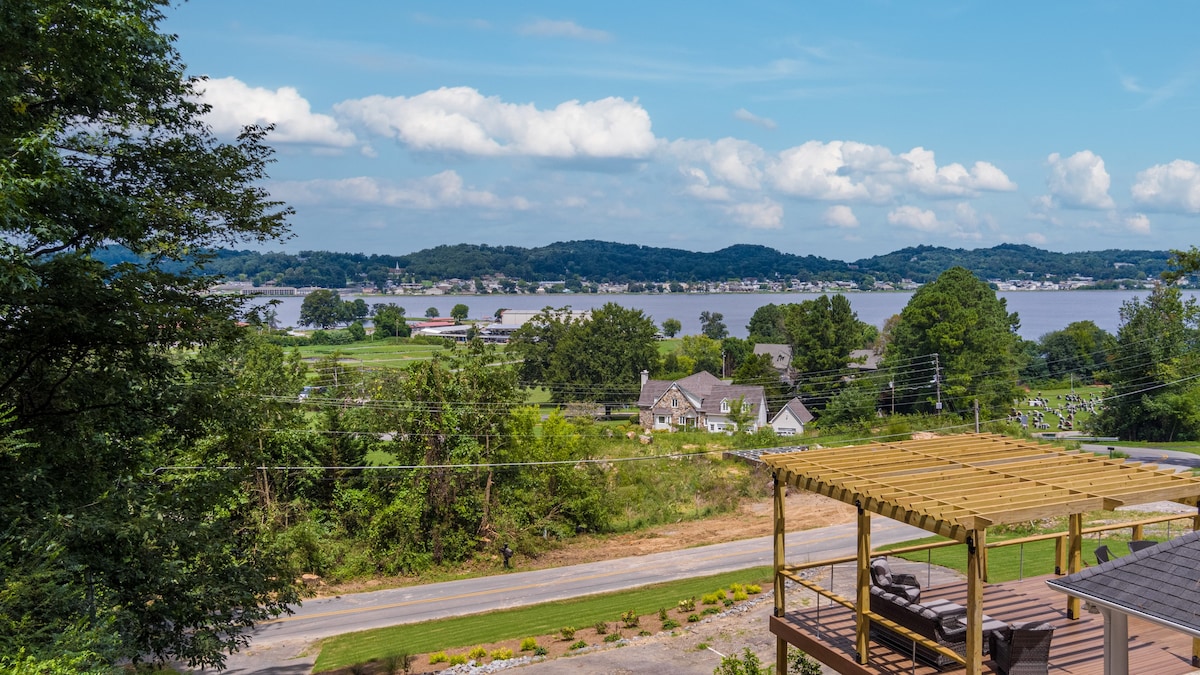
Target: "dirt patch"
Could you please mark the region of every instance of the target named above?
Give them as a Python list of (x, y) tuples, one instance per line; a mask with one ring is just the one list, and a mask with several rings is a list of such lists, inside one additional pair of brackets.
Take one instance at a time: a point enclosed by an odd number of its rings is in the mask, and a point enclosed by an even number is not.
[[(664, 552), (770, 535), (773, 531), (773, 499), (767, 498), (743, 503), (735, 512), (694, 521), (682, 521), (658, 526), (637, 532), (611, 535), (585, 535), (574, 538), (559, 548), (530, 557), (518, 554), (511, 562), (519, 570), (537, 570)], [(790, 489), (785, 501), (785, 517), (789, 532), (852, 522), (855, 516), (854, 507), (817, 494)], [(330, 585), (320, 585), (313, 589), (318, 597), (411, 585), (423, 582), (414, 578), (388, 577), (353, 583)], [(480, 574), (498, 573), (503, 563), (499, 555), (493, 554), (475, 561), (464, 569), (465, 573)]]

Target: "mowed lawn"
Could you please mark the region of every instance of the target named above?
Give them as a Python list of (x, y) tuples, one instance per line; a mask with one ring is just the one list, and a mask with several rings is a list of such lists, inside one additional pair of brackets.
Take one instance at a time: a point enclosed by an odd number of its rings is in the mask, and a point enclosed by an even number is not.
[(326, 358), (336, 354), (340, 360), (349, 364), (375, 368), (405, 368), (419, 361), (431, 359), (436, 354), (451, 356), (455, 351), (438, 345), (399, 343), (391, 339), (383, 339), (375, 341), (370, 340), (344, 345), (317, 345), (298, 348), (302, 358), (309, 360), (316, 360)]

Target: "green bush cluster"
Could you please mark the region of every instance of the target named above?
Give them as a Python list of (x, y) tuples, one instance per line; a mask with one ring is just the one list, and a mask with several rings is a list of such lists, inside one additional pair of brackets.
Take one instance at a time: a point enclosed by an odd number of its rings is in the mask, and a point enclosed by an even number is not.
[(514, 655), (513, 651), (508, 648), (498, 648), (491, 651), (490, 655), (493, 660), (505, 660), (512, 659)]
[(569, 650), (576, 650), (584, 648), (588, 646), (585, 640), (581, 639), (569, 645)]
[(559, 632), (563, 640), (568, 641), (574, 639), (576, 631), (576, 628), (568, 626), (559, 629)]
[(623, 639), (623, 636), (619, 633), (610, 633), (604, 638), (604, 642), (611, 643), (619, 641)]
[(481, 646), (477, 646), (469, 651), (467, 654), (471, 660), (480, 661), (488, 656), (487, 650)]
[(536, 650), (539, 646), (535, 637), (527, 637), (522, 640), (519, 647), (520, 652)]
[(639, 617), (636, 611), (632, 609), (622, 613), (621, 617), (624, 627), (629, 628), (637, 627), (639, 624)]

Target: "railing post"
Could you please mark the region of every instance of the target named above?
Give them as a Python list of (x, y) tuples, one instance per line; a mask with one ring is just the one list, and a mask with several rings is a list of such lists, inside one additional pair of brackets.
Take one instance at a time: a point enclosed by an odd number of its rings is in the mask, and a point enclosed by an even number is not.
[[(774, 473), (774, 578), (774, 616), (782, 618), (785, 614), (785, 580), (782, 573), (785, 563), (785, 498), (786, 484), (781, 480), (780, 473), (781, 469), (776, 469)], [(776, 675), (786, 675), (788, 643), (781, 637), (776, 636)]]
[(868, 664), (869, 637), (870, 620), (866, 615), (870, 602), (869, 586), (870, 582), (871, 521), (869, 512), (861, 501), (856, 501), (858, 542), (857, 551), (857, 569), (856, 626), (857, 630), (856, 641), (856, 650), (859, 664)]
[[(1081, 570), (1082, 514), (1069, 514), (1069, 558), (1067, 562), (1067, 568), (1068, 574), (1073, 574)], [(1068, 596), (1068, 602), (1067, 615), (1069, 619), (1080, 619), (1081, 602), (1078, 597)]]
[(1144, 530), (1143, 525), (1139, 523), (1133, 526), (1132, 529), (1131, 540), (1140, 540), (1144, 539)]
[(1055, 567), (1054, 574), (1063, 576), (1066, 565), (1066, 537), (1061, 536), (1055, 539)]

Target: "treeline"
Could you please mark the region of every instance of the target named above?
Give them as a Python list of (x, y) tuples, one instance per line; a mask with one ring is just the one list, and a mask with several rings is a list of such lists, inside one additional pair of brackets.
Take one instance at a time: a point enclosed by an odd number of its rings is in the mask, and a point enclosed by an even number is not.
[[(973, 250), (926, 246), (912, 247), (850, 263), (813, 256), (799, 256), (756, 245), (735, 245), (713, 252), (700, 252), (589, 240), (557, 243), (535, 248), (465, 244), (444, 245), (404, 255), (357, 254), (307, 250), (296, 254), (217, 250), (203, 268), (205, 273), (262, 285), (341, 287), (368, 282), (380, 288), (389, 279), (411, 281), (476, 278), (498, 275), (528, 282), (585, 279), (594, 283), (714, 282), (747, 278), (769, 280), (895, 282), (905, 279), (926, 284), (951, 267), (964, 267), (983, 279), (1064, 279), (1077, 275), (1094, 278), (1100, 286), (1116, 280), (1156, 277), (1167, 268), (1168, 251), (1110, 250), (1061, 254), (1024, 245), (1008, 244)], [(97, 254), (104, 262), (113, 263), (131, 259), (127, 251), (112, 249)]]

